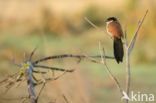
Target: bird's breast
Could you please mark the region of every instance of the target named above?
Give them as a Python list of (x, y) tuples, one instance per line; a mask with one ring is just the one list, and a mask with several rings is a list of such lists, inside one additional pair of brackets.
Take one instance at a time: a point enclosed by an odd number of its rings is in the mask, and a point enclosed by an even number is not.
[(109, 22), (111, 23), (107, 24), (107, 28), (106, 26), (108, 34), (112, 36), (114, 38), (121, 38), (123, 34), (121, 26), (118, 22)]

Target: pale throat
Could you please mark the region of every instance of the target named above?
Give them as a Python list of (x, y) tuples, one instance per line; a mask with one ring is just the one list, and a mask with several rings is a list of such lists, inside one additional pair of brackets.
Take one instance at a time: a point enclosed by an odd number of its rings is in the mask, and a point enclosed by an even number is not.
[(112, 39), (112, 33), (108, 31), (108, 25), (112, 22), (114, 21), (112, 20), (108, 21), (106, 23), (106, 28), (107, 32), (111, 37)]

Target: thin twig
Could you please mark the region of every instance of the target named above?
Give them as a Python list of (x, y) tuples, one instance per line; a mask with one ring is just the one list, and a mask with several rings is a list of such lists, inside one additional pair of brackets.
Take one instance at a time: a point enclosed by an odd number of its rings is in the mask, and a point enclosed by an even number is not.
[(42, 68), (47, 69), (55, 70), (60, 71), (73, 72), (74, 70), (75, 69), (67, 70), (60, 68), (54, 67), (50, 67), (42, 65), (34, 65), (34, 67)]
[[(126, 48), (126, 93), (129, 97), (130, 86), (131, 80), (131, 76), (130, 63), (130, 59), (128, 53), (128, 48)], [(126, 103), (128, 103), (129, 100), (126, 100)]]
[(33, 73), (39, 73), (46, 74), (48, 72), (43, 71), (39, 71), (33, 70)]
[[(126, 55), (126, 75), (127, 73), (126, 78), (126, 92), (129, 97), (130, 86), (131, 80), (131, 75), (130, 60), (130, 55), (133, 49), (136, 42), (136, 41), (138, 34), (139, 31), (141, 27), (148, 12), (148, 9), (139, 23), (135, 33), (134, 34), (134, 35), (130, 43), (129, 44), (128, 46), (128, 41), (126, 37), (125, 39), (127, 44), (125, 45)], [(126, 103), (130, 102), (128, 101), (130, 100), (126, 99)]]
[(106, 34), (107, 34), (107, 36), (111, 38), (112, 40), (112, 38), (105, 30), (101, 29), (92, 22), (86, 17), (84, 19), (91, 25), (98, 30)]
[(17, 76), (18, 72), (17, 72), (13, 74), (8, 76), (8, 77), (0, 81), (0, 87), (2, 83), (6, 82), (11, 78), (13, 78)]
[(134, 35), (128, 47), (129, 52), (130, 54), (135, 44), (137, 36), (138, 36), (138, 33), (143, 23), (146, 16), (148, 12), (148, 10), (147, 10), (140, 22), (139, 21), (138, 26), (135, 33), (134, 34)]
[(31, 53), (29, 59), (29, 61), (31, 61), (34, 54), (37, 48), (38, 47), (34, 48), (34, 49)]
[(62, 74), (54, 78), (45, 78), (44, 81), (39, 82), (38, 81), (37, 86), (44, 83), (46, 84), (47, 82), (56, 80), (63, 76), (68, 72), (64, 71)]
[[(78, 58), (78, 59), (82, 58), (80, 59), (85, 58), (89, 58), (84, 55), (80, 55), (66, 54), (61, 54), (63, 55), (58, 55), (50, 56), (43, 58), (40, 59), (33, 62), (33, 65), (35, 65), (41, 62), (53, 59), (67, 58)], [(97, 56), (90, 56), (88, 57), (95, 58), (101, 58), (101, 56), (99, 55), (95, 55)], [(106, 59), (114, 59), (114, 57), (109, 56), (105, 56)]]
[[(83, 54), (87, 57), (85, 58), (94, 63), (98, 63), (101, 62), (91, 57), (86, 54)], [(101, 56), (100, 55), (100, 57), (101, 57)]]
[(68, 99), (67, 98), (63, 93), (62, 95), (65, 101), (65, 103), (69, 103)]
[(105, 56), (105, 52), (104, 47), (102, 51), (101, 46), (101, 45), (99, 42), (99, 49), (101, 56), (100, 54), (101, 60), (102, 61), (98, 61), (93, 58), (90, 57), (85, 55), (87, 58), (88, 59), (93, 62), (95, 63), (99, 63), (104, 65), (105, 66), (108, 73), (112, 80), (114, 81), (118, 88), (121, 94), (122, 97), (123, 95), (123, 90), (120, 85), (120, 84), (117, 79), (112, 73), (107, 64)]
[(37, 99), (38, 100), (46, 84), (45, 81), (44, 81), (42, 86), (38, 94)]
[(112, 73), (107, 64), (106, 60), (107, 59), (103, 57), (105, 57), (105, 52), (104, 47), (102, 50), (101, 45), (101, 43), (99, 41), (99, 52), (100, 50), (102, 64), (105, 66), (107, 71), (109, 75), (115, 83), (117, 86), (121, 94), (122, 97), (123, 95), (123, 90), (120, 85), (119, 81), (117, 79)]

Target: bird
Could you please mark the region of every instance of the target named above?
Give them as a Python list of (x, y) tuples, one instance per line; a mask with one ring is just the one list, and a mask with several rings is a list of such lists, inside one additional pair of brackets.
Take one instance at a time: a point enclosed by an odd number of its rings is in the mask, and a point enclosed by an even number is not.
[(123, 47), (123, 41), (122, 43), (123, 33), (122, 28), (120, 23), (116, 17), (110, 17), (106, 19), (106, 30), (107, 32), (111, 37), (113, 41), (114, 56), (118, 64), (123, 61), (124, 52)]

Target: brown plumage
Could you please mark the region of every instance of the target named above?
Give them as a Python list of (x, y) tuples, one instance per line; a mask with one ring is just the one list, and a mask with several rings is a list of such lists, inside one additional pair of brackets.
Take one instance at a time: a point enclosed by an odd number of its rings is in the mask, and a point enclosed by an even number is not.
[(112, 17), (108, 18), (106, 22), (107, 24), (106, 28), (108, 33), (110, 34), (113, 39), (114, 44), (113, 42), (114, 54), (114, 56), (118, 64), (119, 63), (123, 61), (124, 52), (123, 49), (123, 44), (121, 38), (123, 37), (123, 33), (122, 28), (120, 24), (116, 18), (115, 17)]

